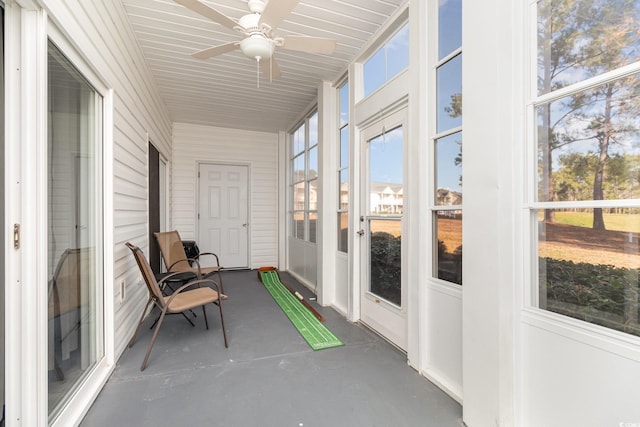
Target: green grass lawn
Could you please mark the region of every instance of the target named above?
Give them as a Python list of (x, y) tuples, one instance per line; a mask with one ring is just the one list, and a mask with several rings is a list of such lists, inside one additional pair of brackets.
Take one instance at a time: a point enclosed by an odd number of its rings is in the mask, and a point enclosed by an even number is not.
[[(629, 232), (640, 232), (640, 214), (604, 214), (604, 218), (606, 229), (611, 230)], [(556, 222), (569, 225), (591, 228), (593, 221), (593, 214), (590, 212), (556, 212), (555, 215)]]

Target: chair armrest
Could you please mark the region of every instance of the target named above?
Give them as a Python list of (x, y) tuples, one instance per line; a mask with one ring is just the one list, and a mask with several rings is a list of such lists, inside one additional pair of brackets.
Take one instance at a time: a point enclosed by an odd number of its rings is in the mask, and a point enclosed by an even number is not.
[(215, 257), (216, 261), (218, 267), (220, 267), (219, 258), (217, 255), (217, 254), (209, 252), (204, 252), (202, 253), (201, 253), (197, 256), (198, 260), (201, 256), (206, 255), (210, 255)]
[(186, 272), (178, 271), (180, 272), (176, 272), (170, 273), (165, 276), (161, 279), (157, 281), (157, 282), (160, 287), (168, 280), (178, 275), (183, 274)]
[(175, 266), (180, 263), (187, 263), (188, 267), (191, 268), (191, 262), (196, 262), (197, 264), (197, 260), (193, 258), (184, 258), (186, 259), (181, 259), (176, 261), (169, 266), (167, 270), (170, 272), (173, 268)]

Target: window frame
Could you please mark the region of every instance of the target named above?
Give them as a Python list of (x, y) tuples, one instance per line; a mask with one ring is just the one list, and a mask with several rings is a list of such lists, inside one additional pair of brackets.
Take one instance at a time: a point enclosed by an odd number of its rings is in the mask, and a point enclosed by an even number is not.
[[(380, 45), (361, 61), (362, 69), (362, 77), (361, 82), (363, 99), (371, 96), (387, 85), (391, 81), (408, 69), (410, 64), (410, 36), (411, 38), (409, 20), (405, 20), (396, 25), (391, 33), (391, 34), (378, 44)], [(386, 54), (385, 59), (384, 79), (376, 87), (372, 88), (368, 91), (364, 83), (367, 78), (367, 65), (374, 57), (387, 48), (395, 36), (405, 29), (408, 33), (407, 52), (406, 51), (407, 61), (406, 66), (398, 70), (393, 75), (388, 75), (387, 68)]]
[[(538, 17), (537, 2), (532, 2), (529, 7), (528, 53), (527, 57), (528, 67), (526, 80), (528, 84), (526, 100), (526, 130), (523, 174), (524, 178), (523, 217), (525, 250), (524, 272), (527, 285), (523, 301), (526, 311), (540, 319), (549, 327), (568, 326), (579, 331), (587, 331), (601, 337), (613, 338), (636, 344), (640, 343), (640, 337), (586, 320), (582, 320), (540, 307), (540, 271), (538, 225), (538, 214), (546, 210), (602, 208), (629, 208), (640, 209), (640, 199), (619, 199), (563, 201), (538, 201), (538, 146), (539, 142), (537, 110), (541, 105), (549, 104), (623, 78), (640, 73), (640, 60), (586, 79), (540, 94), (538, 84), (538, 46), (537, 21)], [(622, 351), (616, 343), (608, 341), (608, 346), (617, 353)], [(556, 326), (549, 325), (546, 319), (553, 319)]]
[[(311, 135), (312, 130), (310, 124), (315, 119), (318, 124), (319, 116), (318, 110), (315, 106), (289, 133), (289, 184), (290, 204), (289, 208), (291, 229), (290, 237), (316, 245), (318, 237), (318, 195), (317, 191), (320, 181), (320, 170), (316, 171), (316, 175), (311, 178), (310, 169), (310, 152), (315, 149), (318, 162), (320, 153), (320, 144), (318, 130), (318, 126), (315, 127), (315, 139), (312, 146)], [(304, 188), (304, 201), (301, 207), (296, 206), (295, 188), (301, 184)], [(301, 137), (304, 139), (302, 149), (295, 153), (296, 139), (300, 135), (300, 131), (304, 128)], [(304, 165), (303, 173), (297, 176), (295, 164), (302, 157)], [(311, 209), (311, 188), (314, 183), (316, 190), (315, 209)], [(299, 229), (296, 220), (296, 215), (302, 215), (302, 236), (298, 234)], [(315, 229), (311, 225), (312, 216), (317, 223)]]
[[(429, 69), (432, 92), (435, 96), (430, 101), (433, 105), (430, 111), (429, 120), (432, 124), (429, 128), (430, 135), (428, 140), (431, 171), (428, 209), (430, 213), (430, 219), (432, 234), (432, 256), (430, 261), (432, 266), (430, 278), (443, 284), (459, 289), (462, 285), (461, 262), (459, 268), (460, 273), (459, 277), (460, 283), (439, 277), (439, 257), (438, 220), (441, 212), (450, 212), (454, 216), (459, 214), (461, 218), (461, 228), (463, 219), (463, 204), (437, 204), (438, 186), (438, 168), (437, 147), (439, 141), (450, 136), (458, 134), (463, 138), (463, 128), (462, 124), (447, 129), (439, 130), (438, 117), (440, 113), (438, 109), (438, 71), (457, 58), (463, 58), (462, 54), (463, 50), (462, 45), (440, 58), (439, 48), (434, 49), (433, 56), (433, 67)], [(439, 26), (440, 13), (439, 4), (435, 8), (435, 16)], [(439, 31), (434, 31), (435, 37), (434, 45), (439, 47)], [(448, 248), (452, 253), (458, 248)], [(463, 196), (463, 184), (459, 193)], [(462, 162), (460, 168), (462, 174)]]
[[(349, 119), (350, 108), (349, 97), (350, 83), (347, 76), (336, 86), (337, 98), (337, 139), (338, 143), (337, 156), (337, 231), (337, 252), (347, 254), (349, 251), (349, 241), (348, 237), (349, 223), (349, 199), (351, 191), (349, 176), (349, 163), (350, 159), (349, 140), (349, 128), (350, 124)], [(347, 198), (345, 207), (342, 207), (342, 185), (341, 178), (345, 173), (347, 177)], [(347, 147), (346, 160), (343, 167), (342, 148), (343, 141), (342, 137), (344, 129), (347, 131)], [(346, 248), (341, 247), (342, 237), (341, 220), (346, 214), (346, 237), (344, 241)], [(346, 91), (346, 105), (347, 111), (342, 111), (343, 100), (342, 93), (344, 88)], [(343, 125), (342, 114), (346, 112), (346, 118)]]

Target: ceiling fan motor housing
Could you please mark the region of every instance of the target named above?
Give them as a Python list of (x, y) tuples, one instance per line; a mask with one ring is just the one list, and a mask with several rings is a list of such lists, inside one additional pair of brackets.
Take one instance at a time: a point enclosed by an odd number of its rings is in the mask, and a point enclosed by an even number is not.
[(266, 4), (265, 1), (261, 0), (248, 0), (248, 7), (251, 12), (261, 14), (264, 10)]

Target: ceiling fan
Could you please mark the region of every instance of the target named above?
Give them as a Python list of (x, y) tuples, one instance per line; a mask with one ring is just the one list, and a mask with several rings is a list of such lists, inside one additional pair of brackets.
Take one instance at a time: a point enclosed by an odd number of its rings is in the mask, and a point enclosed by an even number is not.
[(227, 43), (202, 50), (192, 54), (194, 58), (206, 59), (229, 52), (239, 48), (246, 56), (257, 61), (263, 73), (271, 79), (278, 78), (281, 73), (278, 65), (273, 56), (276, 47), (297, 51), (322, 54), (331, 54), (335, 50), (337, 42), (333, 39), (305, 36), (290, 35), (279, 37), (274, 37), (273, 32), (276, 28), (301, 0), (248, 0), (249, 13), (243, 16), (237, 21), (227, 16), (198, 0), (173, 0), (177, 3), (211, 20), (239, 33), (244, 37), (241, 41)]

